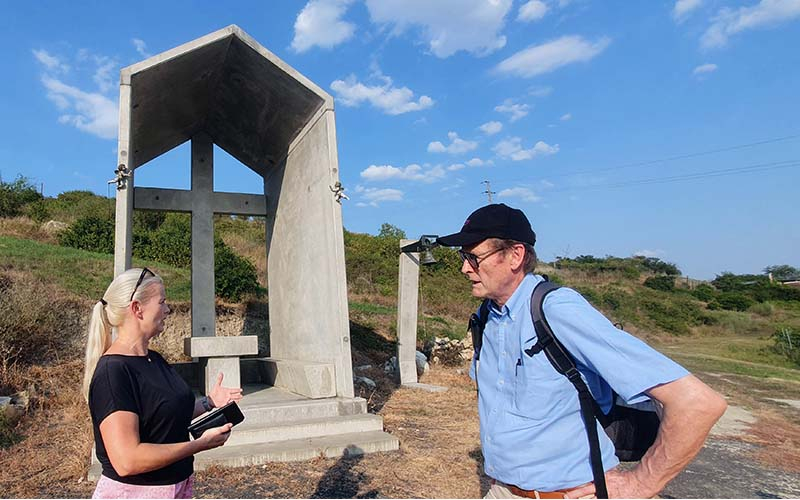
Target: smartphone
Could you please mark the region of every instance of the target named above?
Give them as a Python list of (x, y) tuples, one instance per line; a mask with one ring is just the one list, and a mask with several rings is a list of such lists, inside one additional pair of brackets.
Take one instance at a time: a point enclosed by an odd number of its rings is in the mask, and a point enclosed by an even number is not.
[(231, 422), (234, 426), (244, 421), (244, 416), (235, 401), (231, 402), (222, 407), (217, 408), (206, 414), (200, 417), (190, 424), (188, 429), (193, 438), (198, 439), (207, 429), (221, 426)]

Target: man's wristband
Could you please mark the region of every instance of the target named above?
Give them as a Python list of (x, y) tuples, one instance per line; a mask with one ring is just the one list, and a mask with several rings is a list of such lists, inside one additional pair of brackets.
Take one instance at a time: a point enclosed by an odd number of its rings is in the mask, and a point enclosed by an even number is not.
[(215, 407), (212, 404), (211, 400), (206, 396), (204, 396), (200, 401), (203, 407), (206, 412), (210, 411)]

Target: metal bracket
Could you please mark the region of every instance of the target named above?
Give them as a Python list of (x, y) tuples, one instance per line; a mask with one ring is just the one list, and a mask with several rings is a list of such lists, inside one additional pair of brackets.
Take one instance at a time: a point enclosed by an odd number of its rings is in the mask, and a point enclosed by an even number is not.
[(120, 164), (114, 172), (116, 177), (108, 181), (108, 184), (116, 184), (117, 190), (124, 190), (127, 186), (127, 181), (130, 176), (130, 172), (125, 164)]
[(333, 186), (329, 186), (329, 189), (333, 192), (335, 201), (340, 204), (342, 199), (349, 200), (349, 197), (344, 193), (345, 189), (342, 185), (340, 181), (337, 181)]

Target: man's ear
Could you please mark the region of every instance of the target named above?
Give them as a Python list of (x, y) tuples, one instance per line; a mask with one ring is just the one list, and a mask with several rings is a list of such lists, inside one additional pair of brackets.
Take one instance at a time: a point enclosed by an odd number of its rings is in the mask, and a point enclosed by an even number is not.
[(524, 262), (525, 252), (525, 247), (521, 244), (516, 244), (508, 249), (508, 253), (510, 258), (510, 262), (512, 270), (516, 272), (521, 269)]

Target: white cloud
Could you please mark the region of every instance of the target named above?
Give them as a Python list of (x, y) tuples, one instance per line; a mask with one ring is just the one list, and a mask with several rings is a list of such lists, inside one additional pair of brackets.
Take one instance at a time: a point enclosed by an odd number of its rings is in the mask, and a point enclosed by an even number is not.
[(666, 253), (662, 250), (651, 250), (643, 249), (645, 250), (640, 250), (633, 253), (633, 256), (639, 256), (652, 258), (653, 257), (659, 257), (664, 255)]
[(339, 102), (346, 106), (357, 106), (364, 102), (368, 102), (375, 107), (390, 115), (396, 115), (430, 108), (434, 104), (434, 100), (424, 94), (414, 101), (414, 92), (406, 87), (397, 88), (393, 86), (391, 78), (382, 76), (383, 84), (370, 86), (359, 82), (354, 75), (350, 75), (346, 80), (336, 80), (329, 86), (337, 95)]
[(404, 168), (396, 167), (389, 165), (371, 165), (365, 169), (360, 174), (361, 177), (369, 181), (382, 181), (394, 179), (417, 181), (428, 183), (434, 182), (445, 176), (445, 171), (443, 167), (437, 166), (427, 170), (423, 170), (423, 167), (417, 164), (411, 164)]
[(461, 188), (465, 183), (464, 179), (459, 178), (452, 184), (441, 188), (440, 192), (445, 192)]
[(518, 52), (501, 62), (495, 67), (495, 72), (522, 77), (532, 77), (551, 72), (559, 68), (573, 63), (589, 61), (605, 50), (611, 42), (606, 36), (592, 43), (576, 35), (572, 36), (565, 36), (540, 45), (531, 46)]
[(358, 193), (365, 202), (358, 202), (356, 206), (368, 206), (366, 205), (377, 207), (381, 202), (396, 201), (402, 201), (403, 199), (404, 193), (398, 189), (386, 188), (381, 189), (375, 188), (365, 188), (362, 186), (357, 186), (354, 191)]
[(93, 75), (93, 80), (97, 85), (101, 92), (106, 93), (114, 87), (114, 81), (113, 76), (115, 75), (118, 64), (116, 60), (103, 56), (95, 56), (94, 60), (97, 66), (94, 74)]
[(296, 52), (302, 53), (316, 46), (329, 49), (351, 38), (355, 31), (355, 25), (341, 19), (350, 4), (354, 0), (310, 0), (297, 16), (294, 27), (295, 33), (290, 47)]
[(696, 67), (693, 71), (693, 75), (700, 77), (715, 72), (719, 67), (715, 64), (708, 63)]
[(456, 171), (465, 168), (465, 165), (461, 163), (454, 163), (456, 164), (452, 164), (449, 166), (447, 168), (448, 171)]
[(105, 139), (112, 139), (117, 136), (118, 118), (118, 104), (110, 99), (98, 93), (87, 93), (51, 77), (46, 76), (41, 79), (48, 92), (47, 97), (53, 101), (61, 110), (73, 112), (62, 114), (59, 118), (60, 123), (72, 125), (79, 129)]
[(687, 18), (690, 13), (700, 7), (703, 1), (704, 0), (677, 0), (673, 8), (672, 15), (677, 22), (681, 22)]
[(134, 46), (137, 53), (141, 56), (145, 58), (151, 57), (151, 54), (147, 50), (146, 43), (142, 39), (134, 38), (131, 41)]
[(548, 8), (546, 4), (540, 0), (531, 0), (520, 7), (518, 14), (517, 20), (526, 22), (533, 21), (537, 21), (541, 19), (546, 15)]
[(485, 55), (505, 46), (506, 38), (501, 33), (506, 15), (512, 7), (512, 0), (365, 0), (372, 22), (394, 26), (393, 33), (399, 35), (411, 26), (419, 26), (422, 40), (428, 46), (431, 53), (440, 58), (446, 58), (461, 50), (478, 55)]
[(451, 141), (449, 145), (445, 146), (442, 142), (438, 141), (430, 142), (427, 148), (427, 152), (438, 153), (461, 154), (476, 149), (478, 144), (474, 141), (469, 141), (461, 139), (456, 132), (448, 132), (448, 137)]
[(502, 130), (503, 126), (501, 122), (495, 121), (491, 121), (483, 124), (478, 128), (487, 135), (493, 135), (498, 133)]
[(498, 198), (516, 198), (526, 202), (536, 202), (540, 200), (540, 197), (536, 195), (533, 191), (528, 188), (520, 187), (511, 188), (502, 190), (498, 193)]
[(69, 71), (69, 66), (61, 61), (58, 57), (52, 55), (43, 49), (39, 50), (32, 50), (34, 56), (40, 64), (41, 63), (47, 69), (51, 71), (65, 73)]
[(466, 166), (474, 167), (487, 166), (494, 165), (494, 162), (490, 160), (483, 160), (477, 157), (475, 157), (466, 162)]
[(540, 98), (546, 97), (552, 93), (552, 87), (533, 87), (528, 90), (529, 95)]
[(495, 107), (494, 110), (498, 112), (509, 114), (509, 121), (514, 122), (525, 116), (529, 113), (530, 106), (526, 104), (521, 104), (515, 103), (510, 99), (506, 99), (502, 104)]
[(572, 116), (571, 113), (566, 113), (560, 117), (560, 121), (567, 121), (571, 120)]
[(513, 137), (499, 142), (498, 144), (494, 146), (493, 151), (503, 158), (507, 158), (516, 161), (530, 160), (538, 156), (555, 154), (560, 150), (557, 144), (552, 146), (542, 141), (538, 141), (532, 148), (526, 149), (523, 148), (519, 137)]
[(730, 36), (752, 29), (765, 28), (787, 22), (800, 16), (800, 0), (760, 0), (758, 4), (748, 7), (741, 7), (737, 9), (723, 8), (713, 19), (711, 25), (701, 37), (701, 47), (705, 49), (724, 47), (727, 43)]

